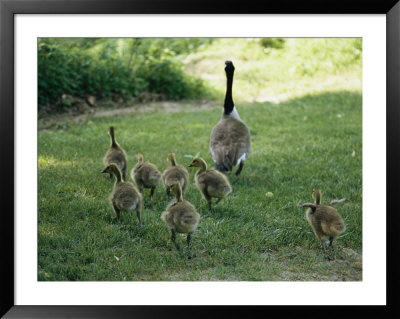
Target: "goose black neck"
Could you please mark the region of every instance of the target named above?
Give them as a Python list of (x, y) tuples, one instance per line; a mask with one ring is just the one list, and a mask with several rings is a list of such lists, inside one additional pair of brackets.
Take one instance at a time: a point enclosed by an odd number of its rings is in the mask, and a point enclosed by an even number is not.
[(225, 98), (224, 107), (224, 114), (229, 115), (233, 110), (234, 105), (232, 97), (232, 93), (233, 75), (233, 71), (229, 71), (231, 72), (226, 72), (227, 82), (227, 86)]

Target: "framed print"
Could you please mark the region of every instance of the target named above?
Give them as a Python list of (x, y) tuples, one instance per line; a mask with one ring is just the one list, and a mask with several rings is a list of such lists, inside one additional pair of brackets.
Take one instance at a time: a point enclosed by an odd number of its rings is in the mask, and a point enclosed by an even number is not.
[[(394, 190), (398, 159), (400, 4), (396, 1), (350, 1), (345, 6), (331, 0), (318, 5), (311, 1), (266, 4), (250, 3), (245, 7), (206, 2), (199, 6), (181, 1), (1, 1), (1, 38), (0, 115), (2, 140), (3, 214), (2, 299), (1, 314), (8, 318), (116, 317), (221, 316), (228, 314), (288, 314), (305, 316), (311, 311), (323, 311), (329, 317), (372, 313), (387, 318), (399, 313), (393, 292), (398, 281), (393, 271), (398, 239), (393, 235), (397, 222)], [(246, 124), (229, 147), (245, 136), (240, 147), (218, 159), (218, 147), (233, 130), (214, 138), (210, 128), (226, 119)], [(167, 167), (179, 164), (188, 172), (188, 186), (184, 179), (167, 184)], [(158, 181), (153, 185), (138, 173), (145, 166)], [(198, 179), (215, 162), (213, 182)], [(186, 202), (184, 222), (172, 212)], [(130, 199), (117, 197), (120, 186)]]

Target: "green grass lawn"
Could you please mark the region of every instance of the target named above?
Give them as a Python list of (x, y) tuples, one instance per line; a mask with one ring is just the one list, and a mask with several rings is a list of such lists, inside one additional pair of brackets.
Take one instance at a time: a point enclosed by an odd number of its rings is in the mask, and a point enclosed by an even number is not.
[[(360, 90), (340, 90), (336, 88), (287, 99), (280, 103), (244, 103), (237, 106), (239, 113), (251, 130), (252, 151), (240, 176), (228, 175), (233, 188), (232, 194), (220, 202), (211, 213), (193, 181), (195, 169), (189, 168), (191, 183), (184, 198), (194, 204), (201, 216), (200, 224), (192, 239), (193, 258), (189, 260), (186, 250), (178, 254), (170, 240), (170, 233), (160, 216), (169, 202), (162, 184), (156, 189), (154, 204), (149, 205), (149, 190), (145, 192), (143, 228), (139, 228), (135, 212), (122, 214), (120, 223), (116, 219), (109, 198), (114, 183), (101, 172), (103, 166), (102, 159), (109, 145), (108, 126), (115, 125), (117, 140), (127, 153), (129, 173), (136, 162), (136, 152), (143, 151), (146, 160), (156, 164), (161, 172), (168, 167), (167, 156), (168, 152), (175, 152), (179, 164), (188, 165), (192, 156), (199, 153), (211, 167), (212, 161), (208, 149), (210, 131), (220, 118), (222, 108), (198, 109), (192, 107), (173, 112), (152, 111), (120, 116), (92, 118), (75, 123), (67, 122), (58, 129), (38, 131), (38, 279), (55, 281), (78, 280), (94, 281), (179, 280), (243, 280), (247, 281), (302, 280), (362, 280), (362, 98)], [(345, 197), (347, 201), (336, 206), (347, 226), (347, 231), (335, 241), (335, 259), (331, 261), (324, 259), (318, 242), (304, 216), (304, 209), (298, 208), (297, 204), (311, 201), (312, 187), (321, 187), (324, 202)], [(185, 236), (178, 236), (178, 242), (184, 247)], [(273, 197), (265, 196), (267, 192), (273, 192)]]

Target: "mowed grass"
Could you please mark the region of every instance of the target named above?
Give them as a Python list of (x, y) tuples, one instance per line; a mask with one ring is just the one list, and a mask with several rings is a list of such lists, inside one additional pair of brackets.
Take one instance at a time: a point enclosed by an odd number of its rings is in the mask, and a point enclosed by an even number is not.
[[(149, 206), (149, 190), (145, 192), (143, 228), (139, 228), (135, 212), (122, 214), (120, 223), (116, 219), (109, 198), (114, 182), (100, 172), (103, 168), (102, 159), (109, 145), (108, 127), (114, 124), (118, 143), (127, 151), (129, 174), (136, 161), (136, 152), (143, 151), (146, 160), (156, 164), (161, 172), (169, 166), (166, 160), (168, 152), (175, 152), (178, 163), (187, 166), (191, 161), (190, 157), (199, 153), (211, 167), (212, 161), (208, 149), (210, 131), (220, 118), (222, 108), (202, 109), (190, 108), (175, 112), (147, 112), (121, 116), (94, 118), (77, 123), (68, 122), (56, 130), (42, 130), (38, 132), (38, 279), (54, 281), (84, 280), (89, 281), (187, 280), (191, 281), (228, 280), (254, 281), (297, 280), (362, 280), (362, 98), (359, 91), (334, 90), (310, 94), (276, 103), (272, 102), (237, 104), (239, 114), (251, 130), (252, 151), (240, 176), (228, 174), (233, 190), (232, 194), (220, 202), (211, 213), (194, 183), (195, 169), (189, 168), (191, 183), (184, 198), (195, 205), (201, 216), (200, 224), (192, 239), (193, 258), (189, 259), (183, 234), (176, 239), (184, 249), (180, 253), (176, 251), (170, 239), (170, 233), (160, 216), (169, 202), (162, 184), (156, 190), (154, 203)], [(334, 241), (333, 261), (323, 258), (319, 244), (304, 216), (304, 209), (298, 208), (296, 204), (312, 201), (311, 194), (313, 186), (322, 188), (324, 203), (345, 197), (347, 201), (336, 206), (347, 226), (346, 232)], [(265, 196), (270, 191), (273, 197)]]

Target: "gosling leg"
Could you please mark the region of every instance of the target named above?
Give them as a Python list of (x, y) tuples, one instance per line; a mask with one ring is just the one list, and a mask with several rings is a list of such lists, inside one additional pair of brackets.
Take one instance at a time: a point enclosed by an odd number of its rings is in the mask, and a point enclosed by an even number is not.
[(324, 257), (329, 260), (333, 260), (332, 259), (328, 254), (327, 251), (327, 247), (325, 241), (321, 238), (320, 237), (320, 242), (321, 246), (323, 249), (324, 253)]
[(320, 245), (323, 250), (325, 257), (326, 255), (326, 246), (324, 241), (321, 237), (320, 239)]
[(334, 251), (335, 251), (335, 246), (334, 248), (333, 243), (334, 237), (330, 236), (329, 239), (330, 240), (326, 242), (327, 249), (329, 247), (331, 247), (331, 250)]
[(237, 176), (239, 176), (243, 168), (244, 164), (244, 163), (242, 160), (239, 165), (239, 167), (235, 174)]
[(154, 201), (153, 200), (153, 197), (155, 189), (156, 188), (151, 188), (150, 197), (150, 202)]
[(187, 236), (187, 243), (189, 252), (188, 259), (192, 259), (191, 244), (190, 246), (191, 242), (191, 238), (192, 232), (189, 232)]
[(118, 221), (120, 220), (120, 210), (113, 202), (113, 207), (117, 217)]
[(136, 210), (137, 214), (137, 217), (139, 222), (139, 226), (142, 227), (143, 225), (142, 226), (141, 216), (141, 212), (142, 208), (140, 204), (139, 204)]
[(334, 237), (331, 236), (329, 239), (329, 245), (327, 246), (331, 246), (333, 248), (332, 242), (333, 244)]
[(143, 199), (144, 197), (144, 192), (143, 185), (142, 184), (137, 182), (137, 184), (139, 191), (142, 196)]
[(191, 237), (192, 233), (190, 233), (192, 232), (188, 233), (187, 238), (187, 244), (189, 249), (190, 249)]
[(212, 199), (210, 195), (208, 194), (207, 190), (204, 190), (204, 196), (208, 203), (209, 209), (211, 212), (212, 208)]
[(176, 235), (175, 230), (171, 230), (171, 239), (173, 242), (177, 250), (179, 251), (180, 249), (179, 245), (176, 243)]

